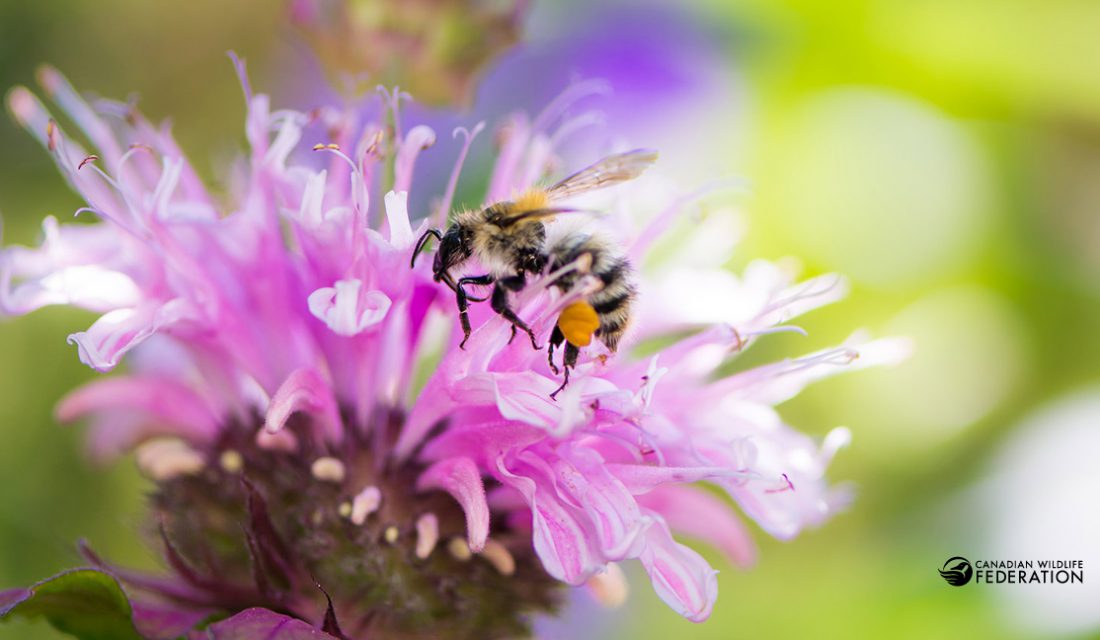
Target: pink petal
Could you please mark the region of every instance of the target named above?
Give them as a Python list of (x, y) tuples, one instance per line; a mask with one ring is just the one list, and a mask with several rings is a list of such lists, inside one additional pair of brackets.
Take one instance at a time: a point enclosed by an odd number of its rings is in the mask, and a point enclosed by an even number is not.
[(391, 299), (380, 291), (374, 290), (361, 294), (362, 283), (359, 279), (337, 281), (333, 287), (325, 287), (316, 290), (308, 296), (309, 311), (316, 317), (321, 320), (335, 333), (342, 336), (353, 336), (379, 324), (385, 318), (391, 307)]
[(547, 572), (553, 577), (572, 585), (580, 585), (597, 572), (605, 562), (593, 546), (592, 542), (593, 534), (585, 528), (572, 509), (558, 500), (548, 479), (543, 478), (539, 481), (507, 470), (502, 461), (498, 461), (499, 480), (520, 491), (531, 507), (534, 547)]
[(665, 522), (655, 514), (655, 520), (646, 535), (646, 547), (639, 558), (650, 577), (656, 592), (662, 600), (681, 615), (694, 622), (702, 622), (709, 617), (717, 596), (717, 586), (716, 573), (702, 556), (689, 548), (674, 541)]
[(464, 456), (443, 460), (434, 464), (421, 474), (418, 483), (418, 490), (433, 489), (441, 489), (451, 494), (462, 507), (466, 515), (469, 547), (477, 553), (484, 547), (489, 532), (490, 515), (481, 474), (473, 460)]
[(740, 479), (752, 475), (727, 466), (703, 466), (679, 467), (638, 464), (606, 463), (605, 468), (625, 486), (634, 495), (648, 492), (666, 483), (692, 483), (707, 479), (732, 478)]
[(753, 564), (756, 558), (756, 548), (744, 525), (734, 512), (732, 505), (704, 489), (690, 486), (665, 486), (639, 497), (639, 503), (651, 510), (661, 514), (671, 527), (678, 532), (703, 540), (713, 545), (723, 553), (730, 562), (741, 567), (747, 567)]
[(404, 191), (390, 191), (385, 196), (384, 201), (390, 237), (389, 242), (393, 247), (401, 249), (411, 247), (415, 239), (412, 231), (407, 208), (408, 193)]
[(188, 305), (183, 299), (175, 299), (162, 305), (153, 303), (134, 308), (113, 310), (103, 315), (86, 331), (75, 333), (69, 336), (68, 343), (77, 345), (80, 359), (83, 363), (101, 372), (109, 371), (117, 365), (125, 353), (148, 338), (164, 326), (172, 325), (189, 315)]
[(100, 458), (113, 456), (153, 435), (179, 435), (191, 441), (205, 442), (211, 440), (218, 432), (220, 420), (202, 398), (187, 386), (168, 379), (148, 377), (125, 376), (98, 380), (81, 387), (64, 398), (56, 410), (57, 418), (63, 423), (94, 415), (96, 420), (89, 434), (93, 454)]
[(63, 268), (38, 280), (22, 284), (0, 294), (0, 303), (4, 312), (10, 314), (24, 314), (47, 305), (70, 305), (103, 312), (118, 308), (131, 306), (139, 302), (140, 293), (132, 279), (125, 274), (92, 265), (80, 265)]
[(270, 433), (275, 433), (281, 430), (292, 415), (297, 412), (302, 411), (313, 414), (318, 417), (322, 431), (337, 440), (342, 429), (341, 419), (330, 386), (315, 369), (305, 368), (292, 372), (274, 394), (268, 406), (265, 421), (265, 430)]
[(639, 550), (640, 536), (647, 523), (643, 521), (637, 502), (618, 479), (608, 472), (601, 457), (592, 450), (575, 447), (570, 453), (573, 460), (560, 459), (553, 464), (554, 471), (557, 475), (559, 487), (567, 488), (591, 519), (600, 549), (606, 560), (616, 560), (636, 556)]
[(110, 225), (59, 225), (55, 218), (47, 217), (42, 224), (44, 239), (41, 246), (33, 249), (19, 246), (8, 247), (0, 251), (0, 312), (7, 314), (25, 314), (47, 305), (68, 304), (103, 313), (121, 307), (133, 307), (140, 301), (141, 293), (133, 279), (123, 271), (128, 252), (120, 249), (120, 234)]
[(562, 407), (548, 396), (559, 386), (544, 376), (530, 371), (516, 373), (490, 373), (471, 375), (455, 382), (453, 394), (469, 405), (495, 405), (504, 418), (521, 422), (550, 431), (556, 431), (562, 419)]

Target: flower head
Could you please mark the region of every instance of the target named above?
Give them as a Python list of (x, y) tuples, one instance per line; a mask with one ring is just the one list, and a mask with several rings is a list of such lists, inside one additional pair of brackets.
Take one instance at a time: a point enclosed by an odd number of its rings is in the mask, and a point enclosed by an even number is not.
[[(42, 103), (22, 87), (9, 94), (10, 111), (51, 152), (69, 183), (86, 199), (93, 224), (62, 224), (47, 218), (40, 248), (7, 248), (0, 259), (0, 309), (18, 315), (56, 303), (101, 313), (88, 329), (70, 335), (82, 362), (99, 371), (129, 366), (72, 393), (57, 409), (62, 420), (89, 418), (92, 453), (109, 457), (136, 447), (138, 464), (156, 484), (153, 524), (175, 578), (136, 575), (89, 556), (141, 596), (199, 613), (230, 614), (260, 606), (314, 623), (335, 635), (511, 636), (523, 631), (528, 614), (553, 609), (557, 584), (591, 585), (599, 598), (622, 599), (618, 562), (640, 560), (662, 600), (691, 621), (705, 620), (716, 601), (715, 572), (700, 555), (672, 537), (678, 531), (710, 542), (741, 566), (754, 559), (750, 537), (729, 501), (699, 484), (716, 486), (769, 534), (786, 539), (830, 516), (846, 499), (824, 481), (825, 467), (848, 434), (834, 430), (821, 445), (785, 425), (773, 408), (809, 382), (850, 363), (872, 364), (898, 356), (899, 344), (890, 341), (846, 346), (725, 376), (725, 364), (759, 336), (786, 329), (791, 317), (843, 295), (843, 281), (831, 275), (795, 285), (784, 268), (757, 262), (740, 278), (698, 259), (689, 271), (642, 274), (634, 327), (613, 355), (595, 341), (584, 349), (566, 390), (551, 398), (560, 381), (530, 341), (510, 340), (511, 325), (484, 304), (471, 305), (472, 332), (464, 350), (453, 291), (433, 279), (428, 260), (409, 266), (416, 239), (449, 211), (465, 148), (438, 206), (411, 219), (406, 205), (417, 157), (434, 143), (435, 133), (423, 126), (402, 130), (394, 96), (382, 96), (377, 122), (325, 107), (306, 113), (277, 110), (246, 86), (248, 152), (221, 194), (206, 188), (164, 127), (154, 127), (128, 104), (84, 101), (55, 70), (41, 72), (42, 87), (94, 147), (92, 155), (59, 128)], [(517, 115), (502, 128), (485, 202), (504, 200), (557, 170), (554, 148), (559, 112), (532, 121)], [(629, 201), (652, 210), (657, 190), (639, 183), (593, 204), (612, 213), (602, 223), (636, 265), (689, 200), (674, 197), (640, 224)], [(512, 297), (511, 304), (543, 343), (572, 292), (558, 292), (545, 274)], [(471, 144), (481, 127), (455, 132)]]

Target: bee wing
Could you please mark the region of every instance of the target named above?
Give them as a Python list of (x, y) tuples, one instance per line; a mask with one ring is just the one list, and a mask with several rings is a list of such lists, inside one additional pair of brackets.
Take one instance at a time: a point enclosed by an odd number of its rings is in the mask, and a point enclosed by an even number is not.
[(645, 149), (634, 150), (608, 156), (592, 165), (569, 176), (547, 189), (547, 194), (551, 202), (610, 186), (636, 178), (656, 161), (658, 155), (656, 151)]

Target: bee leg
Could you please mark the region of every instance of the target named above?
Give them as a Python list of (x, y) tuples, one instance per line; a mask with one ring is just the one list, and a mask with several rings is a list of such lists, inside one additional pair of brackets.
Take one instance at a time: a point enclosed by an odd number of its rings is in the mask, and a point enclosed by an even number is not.
[(559, 375), (560, 371), (554, 362), (554, 350), (564, 342), (564, 336), (559, 327), (556, 324), (550, 338), (548, 348), (548, 358), (549, 366), (555, 375)]
[(459, 344), (460, 349), (464, 350), (467, 341), (472, 333), (471, 324), (468, 315), (468, 307), (467, 296), (463, 288), (460, 285), (455, 288), (460, 321), (464, 336), (463, 340)]
[(513, 331), (517, 328), (527, 333), (535, 350), (541, 350), (533, 331), (508, 305), (508, 289), (515, 291), (521, 289), (524, 283), (522, 276), (515, 276), (497, 281), (492, 294), (491, 301), (492, 309), (513, 324)]
[[(493, 276), (488, 274), (484, 275), (478, 276), (465, 276), (459, 279), (456, 286), (460, 288), (468, 284), (475, 285), (487, 285), (493, 283)], [(488, 297), (477, 297), (466, 293), (467, 300), (477, 302), (482, 302), (488, 300)]]
[(460, 321), (463, 331), (464, 337), (459, 346), (464, 350), (464, 346), (470, 336), (472, 331), (467, 309), (469, 300), (478, 301), (483, 301), (487, 298), (479, 298), (467, 295), (463, 285), (468, 284), (490, 284), (493, 280), (491, 275), (486, 274), (482, 276), (468, 276), (459, 279), (455, 285), (454, 289), (459, 310)]
[(550, 394), (551, 399), (555, 400), (558, 393), (565, 389), (569, 382), (569, 377), (571, 369), (575, 367), (579, 353), (579, 348), (570, 343), (566, 343), (565, 349), (565, 353), (563, 361), (564, 378), (560, 387)]

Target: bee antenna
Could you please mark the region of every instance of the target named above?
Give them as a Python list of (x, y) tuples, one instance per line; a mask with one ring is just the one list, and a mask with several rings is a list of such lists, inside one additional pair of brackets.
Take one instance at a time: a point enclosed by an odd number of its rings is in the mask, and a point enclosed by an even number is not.
[(427, 242), (430, 237), (434, 236), (438, 241), (442, 242), (442, 232), (438, 229), (427, 229), (418, 240), (413, 251), (410, 262), (410, 268), (415, 267), (415, 262), (416, 258)]

